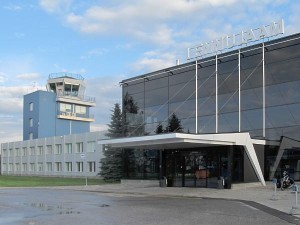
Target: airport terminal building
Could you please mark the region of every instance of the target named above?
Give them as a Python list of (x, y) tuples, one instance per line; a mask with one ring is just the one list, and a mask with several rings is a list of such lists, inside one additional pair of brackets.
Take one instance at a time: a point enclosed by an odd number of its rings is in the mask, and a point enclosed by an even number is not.
[[(145, 74), (122, 81), (123, 138), (105, 139), (104, 134), (100, 132), (89, 132), (89, 123), (94, 121), (89, 108), (95, 106), (95, 100), (82, 95), (84, 88), (83, 78), (69, 76), (49, 77), (48, 92), (37, 91), (24, 97), (24, 141), (1, 144), (1, 174), (61, 176), (94, 176), (98, 174), (104, 145), (123, 149), (123, 180), (142, 180), (150, 184), (177, 187), (209, 187), (214, 188), (224, 184), (227, 189), (236, 183), (259, 182), (265, 186), (265, 181), (279, 177), (285, 169), (293, 179), (300, 181), (300, 33), (278, 38), (277, 34), (269, 38), (265, 35), (268, 31), (283, 30), (283, 23), (279, 23), (259, 29), (261, 39), (255, 42), (250, 42), (254, 37), (252, 30), (241, 34), (242, 42), (234, 47), (232, 43), (236, 36), (228, 36), (223, 40), (227, 41), (228, 49), (219, 49), (217, 41), (189, 49), (187, 62), (176, 66)], [(44, 109), (51, 104), (49, 111)]]
[[(266, 181), (278, 176), (286, 169), (295, 180), (300, 180), (300, 33), (288, 36), (274, 39), (265, 38), (258, 43), (244, 45), (226, 52), (190, 58), (186, 63), (121, 81), (123, 92), (123, 110), (127, 128), (126, 137), (115, 139), (98, 141), (99, 144), (107, 144), (117, 148), (124, 148), (126, 161), (132, 163), (124, 163), (124, 179), (167, 180), (167, 186), (182, 187), (217, 187), (222, 178), (225, 182), (225, 187), (230, 188), (233, 183), (260, 181), (263, 186)], [(174, 130), (174, 123), (178, 125)]]

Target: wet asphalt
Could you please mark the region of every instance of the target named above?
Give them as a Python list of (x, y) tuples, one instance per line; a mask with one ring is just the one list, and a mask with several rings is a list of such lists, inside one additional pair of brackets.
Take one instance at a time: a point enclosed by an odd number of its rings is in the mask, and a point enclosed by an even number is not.
[[(190, 225), (214, 225), (219, 224), (223, 225), (228, 224), (233, 225), (238, 224), (249, 225), (256, 224), (275, 225), (298, 224), (299, 221), (288, 220), (277, 212), (266, 207), (262, 208), (261, 205), (253, 204), (246, 201), (237, 201), (221, 199), (192, 198), (174, 197), (161, 197), (133, 196), (118, 194), (106, 194), (93, 192), (47, 189), (37, 188), (22, 188), (18, 189), (0, 189), (0, 225), (57, 225), (61, 224), (66, 225), (91, 225), (95, 224), (106, 225), (134, 225), (138, 224), (153, 225), (181, 225), (185, 224)], [(288, 218), (293, 219), (290, 215)]]

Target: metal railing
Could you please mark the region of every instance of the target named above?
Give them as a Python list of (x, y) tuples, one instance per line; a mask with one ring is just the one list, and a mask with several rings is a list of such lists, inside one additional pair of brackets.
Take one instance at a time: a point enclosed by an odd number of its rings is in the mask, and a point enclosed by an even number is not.
[(63, 92), (57, 93), (57, 97), (61, 97), (73, 99), (78, 100), (78, 99), (85, 102), (89, 102), (94, 103), (96, 102), (96, 98), (94, 97), (86, 96), (82, 95), (78, 95), (78, 92), (72, 92), (67, 91)]
[(62, 78), (64, 77), (69, 78), (67, 77), (76, 79), (80, 80), (84, 80), (84, 79), (80, 74), (76, 74), (67, 72), (61, 72), (57, 73), (53, 73), (49, 74), (49, 79)]

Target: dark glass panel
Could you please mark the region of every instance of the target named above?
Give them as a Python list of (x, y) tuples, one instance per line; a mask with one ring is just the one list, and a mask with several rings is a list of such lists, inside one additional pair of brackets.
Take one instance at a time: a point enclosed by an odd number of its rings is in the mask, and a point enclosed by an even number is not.
[(262, 88), (257, 88), (253, 89), (250, 89), (241, 91), (241, 110), (245, 110), (252, 109), (261, 108), (263, 103), (263, 92)]
[(188, 118), (195, 117), (195, 109), (196, 105), (195, 104), (195, 100), (192, 100), (184, 102), (171, 103), (169, 106), (169, 115), (176, 114), (177, 117), (180, 118)]
[(201, 134), (210, 133), (215, 133), (216, 129), (216, 125), (215, 122), (216, 118), (214, 114), (213, 116), (208, 116), (198, 117), (198, 133), (203, 133)]
[(132, 97), (133, 103), (137, 106), (138, 110), (138, 112), (139, 112), (143, 111), (144, 105), (144, 93), (142, 93), (144, 92), (130, 95)]
[(300, 39), (296, 39), (298, 40), (288, 41), (286, 42), (273, 45), (270, 46), (266, 45), (265, 50), (265, 59), (267, 64), (275, 62), (279, 62), (283, 60), (299, 57), (300, 55)]
[(239, 104), (238, 99), (238, 93), (230, 93), (228, 94), (219, 95), (218, 98), (218, 113), (234, 112), (238, 111), (239, 106), (237, 105)]
[(285, 106), (270, 107), (266, 108), (266, 128), (274, 128), (279, 127), (292, 126), (296, 124), (296, 122), (288, 107), (288, 105), (283, 105)]
[(151, 106), (167, 104), (168, 100), (168, 88), (166, 87), (162, 88), (148, 91), (145, 92), (145, 107), (149, 107)]
[(162, 122), (160, 123), (153, 123), (145, 124), (145, 132), (150, 135), (156, 134), (157, 127), (160, 125), (162, 125), (162, 128), (164, 132), (167, 126), (167, 122)]
[(124, 152), (126, 159), (126, 160), (131, 162), (130, 169), (130, 171), (128, 170), (129, 168), (125, 168), (124, 174), (127, 174), (126, 178), (129, 179), (158, 179), (159, 169), (159, 151), (155, 150), (139, 149), (131, 150), (133, 149), (125, 149)]
[(238, 71), (235, 70), (230, 73), (225, 74), (221, 75), (218, 74), (218, 93), (219, 95), (222, 94), (238, 92), (239, 84), (238, 75)]
[(234, 112), (236, 113), (232, 113), (220, 114), (218, 116), (218, 132), (238, 132), (238, 113)]
[(262, 87), (263, 79), (263, 70), (262, 66), (259, 66), (257, 67), (245, 70), (241, 70), (241, 90), (251, 89), (259, 87)]
[(215, 96), (210, 96), (212, 97), (206, 97), (198, 99), (198, 116), (213, 115), (215, 115), (216, 111), (216, 107)]
[(186, 133), (195, 133), (195, 118), (185, 118), (187, 119), (182, 119), (181, 122), (182, 128), (183, 126), (183, 132)]
[(257, 48), (259, 49), (254, 49), (249, 51), (245, 51), (241, 52), (241, 58), (240, 56), (241, 64), (241, 70), (245, 70), (249, 69), (254, 68), (260, 65), (261, 67), (262, 63), (262, 56), (263, 58), (262, 52), (262, 48)]
[(145, 108), (145, 122), (148, 123), (154, 123), (162, 121), (167, 121), (168, 119), (168, 106), (166, 105), (159, 105), (157, 106), (149, 107)]
[(252, 130), (248, 131), (251, 137), (252, 138), (256, 138), (260, 139), (264, 138), (263, 135), (263, 130), (261, 129), (257, 130)]
[[(263, 111), (261, 107), (260, 109), (250, 110), (245, 111), (241, 111), (241, 131), (242, 131), (261, 130), (263, 127)], [(262, 136), (262, 132), (261, 135), (259, 136)]]
[(198, 79), (202, 79), (210, 77), (215, 76), (216, 71), (215, 60), (212, 60), (212, 61), (205, 63), (201, 63), (201, 61), (198, 65)]
[(190, 82), (188, 83), (184, 83), (172, 86), (170, 86), (169, 91), (169, 100), (171, 103), (174, 102), (178, 102), (185, 101), (191, 99), (195, 99), (195, 84), (194, 82)]
[(281, 137), (282, 135), (283, 137), (283, 129), (281, 128), (277, 128), (275, 129), (266, 129), (266, 139), (271, 140), (277, 140), (279, 141)]
[(218, 75), (226, 74), (230, 74), (234, 71), (238, 71), (238, 54), (235, 55), (227, 56), (219, 58), (218, 59)]
[(195, 80), (195, 63), (193, 63), (193, 64), (181, 69), (177, 70), (171, 70), (168, 72), (169, 78), (169, 83), (170, 85), (174, 85), (184, 83), (190, 82), (193, 80)]
[(168, 79), (167, 74), (162, 74), (164, 75), (159, 75), (147, 78), (145, 78), (145, 88), (146, 92), (150, 90), (158, 89), (163, 87), (167, 87), (168, 85)]
[(299, 74), (300, 68), (300, 56), (299, 58), (289, 59), (291, 60), (286, 60), (270, 64), (267, 64), (265, 68), (266, 74), (266, 85), (268, 85), (280, 83), (293, 81), (298, 80), (300, 80), (300, 72)]
[(294, 104), (288, 105), (286, 106), (291, 114), (296, 124), (300, 124), (300, 104), (298, 103), (299, 104)]
[(122, 85), (123, 89), (123, 91), (124, 93), (129, 92), (127, 93), (132, 94), (142, 92), (144, 91), (144, 81), (145, 80), (141, 79), (140, 80), (132, 82), (125, 83)]
[(299, 93), (300, 87), (300, 81), (294, 81), (296, 82), (291, 82), (279, 84), (277, 85), (267, 86), (266, 89), (266, 106), (274, 106), (278, 105), (291, 104), (300, 102), (300, 91)]
[(281, 84), (269, 86), (266, 87), (266, 106), (270, 106), (283, 104), (287, 104), (296, 103), (300, 102), (300, 91), (299, 93), (300, 87), (300, 81), (295, 81), (293, 82), (283, 83)]
[(215, 73), (213, 76), (202, 79), (198, 79), (198, 98), (206, 97), (211, 96), (215, 96), (216, 81), (215, 80)]

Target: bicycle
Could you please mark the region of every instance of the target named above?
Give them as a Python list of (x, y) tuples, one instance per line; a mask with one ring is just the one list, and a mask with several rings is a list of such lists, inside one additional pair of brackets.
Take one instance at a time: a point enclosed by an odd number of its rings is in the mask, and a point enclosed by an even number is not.
[(282, 191), (286, 189), (292, 188), (295, 183), (293, 179), (291, 178), (290, 177), (287, 172), (288, 171), (284, 171), (283, 173), (283, 177), (277, 182), (277, 188), (281, 188)]

